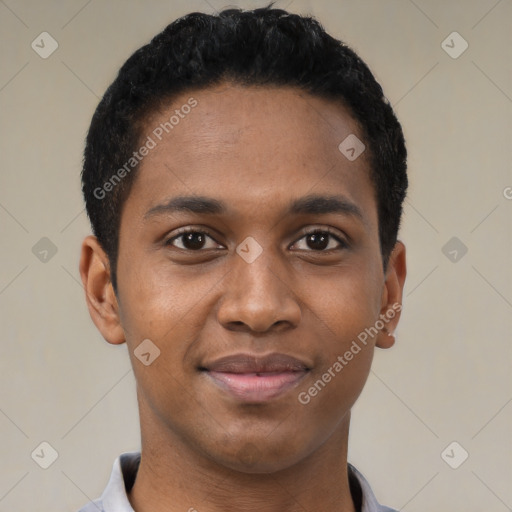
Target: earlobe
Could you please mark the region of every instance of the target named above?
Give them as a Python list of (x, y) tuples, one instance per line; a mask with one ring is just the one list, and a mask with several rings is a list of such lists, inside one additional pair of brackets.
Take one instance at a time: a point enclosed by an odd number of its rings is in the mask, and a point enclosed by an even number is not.
[(384, 327), (379, 334), (378, 337), (376, 344), (379, 348), (391, 348), (394, 344), (396, 340), (393, 332), (390, 332), (388, 328)]
[(92, 320), (107, 342), (114, 344), (120, 344), (126, 342), (124, 332), (120, 323), (119, 306), (111, 283), (110, 268), (108, 257), (95, 236), (91, 236), (85, 238), (82, 244), (79, 269), (85, 293), (88, 308)]
[(380, 348), (389, 348), (394, 345), (395, 341), (394, 331), (395, 331), (399, 321), (402, 308), (402, 301), (403, 291), (406, 275), (406, 250), (403, 242), (397, 241), (389, 259), (382, 296), (380, 316), (381, 321), (385, 324), (378, 334), (376, 344)]

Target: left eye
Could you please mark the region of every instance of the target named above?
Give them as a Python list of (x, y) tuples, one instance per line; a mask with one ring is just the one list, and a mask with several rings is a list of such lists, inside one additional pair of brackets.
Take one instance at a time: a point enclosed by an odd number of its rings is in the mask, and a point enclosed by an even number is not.
[(315, 251), (323, 251), (347, 247), (347, 244), (330, 232), (323, 230), (316, 230), (308, 233), (292, 245), (297, 246), (302, 241), (304, 241), (307, 247), (298, 247), (299, 250), (306, 250), (311, 249)]

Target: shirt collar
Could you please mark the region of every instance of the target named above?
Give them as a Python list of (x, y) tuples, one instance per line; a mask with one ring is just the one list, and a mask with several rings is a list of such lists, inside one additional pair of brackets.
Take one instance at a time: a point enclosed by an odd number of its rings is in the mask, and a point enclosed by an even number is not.
[[(104, 512), (134, 512), (128, 499), (127, 492), (132, 487), (137, 472), (140, 459), (140, 452), (128, 452), (121, 455), (115, 460), (109, 482), (102, 495), (101, 500)], [(362, 507), (361, 512), (393, 512), (393, 510), (382, 506), (378, 503), (369, 484), (362, 474), (353, 466), (349, 464), (349, 473), (354, 477), (360, 487), (362, 495)]]
[(140, 452), (128, 452), (120, 455), (114, 462), (110, 479), (101, 497), (103, 512), (134, 512), (127, 495), (127, 482), (134, 481), (138, 467), (138, 462), (140, 459)]
[(348, 463), (349, 471), (357, 480), (361, 489), (362, 497), (362, 505), (361, 512), (396, 512), (391, 509), (383, 506), (379, 504), (368, 482), (365, 478), (355, 467)]

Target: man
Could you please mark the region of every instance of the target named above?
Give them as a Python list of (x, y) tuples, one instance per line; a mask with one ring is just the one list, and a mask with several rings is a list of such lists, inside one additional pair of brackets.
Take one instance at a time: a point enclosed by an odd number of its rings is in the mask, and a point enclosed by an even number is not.
[(80, 270), (91, 317), (104, 338), (111, 344), (127, 344), (137, 384), (142, 444), (141, 453), (124, 454), (115, 461), (111, 479), (101, 498), (83, 508), (82, 512), (267, 511), (380, 512), (392, 510), (379, 505), (366, 480), (347, 460), (350, 411), (367, 379), (375, 347), (388, 348), (394, 344), (393, 332), (399, 319), (406, 269), (404, 244), (396, 240), (407, 183), (405, 146), (401, 128), (368, 67), (347, 46), (327, 35), (315, 20), (268, 7), (252, 11), (226, 10), (215, 16), (193, 13), (176, 21), (130, 57), (96, 109), (87, 139), (82, 177), (84, 195), (94, 234), (83, 241)]

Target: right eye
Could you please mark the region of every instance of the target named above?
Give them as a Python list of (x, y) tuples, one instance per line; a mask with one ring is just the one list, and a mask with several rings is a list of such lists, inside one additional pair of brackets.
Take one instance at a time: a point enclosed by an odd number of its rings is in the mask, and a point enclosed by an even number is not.
[[(166, 240), (165, 245), (175, 247), (182, 250), (191, 251), (195, 251), (195, 252), (206, 249), (210, 249), (223, 248), (213, 238), (211, 235), (203, 231), (185, 228), (178, 233)], [(209, 241), (211, 241), (209, 245), (205, 247)]]

